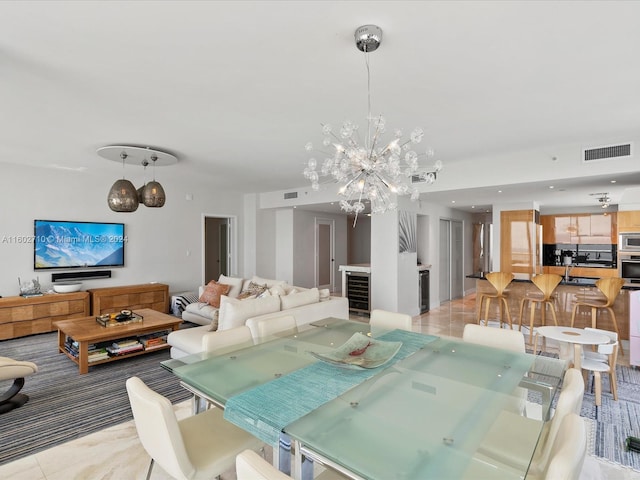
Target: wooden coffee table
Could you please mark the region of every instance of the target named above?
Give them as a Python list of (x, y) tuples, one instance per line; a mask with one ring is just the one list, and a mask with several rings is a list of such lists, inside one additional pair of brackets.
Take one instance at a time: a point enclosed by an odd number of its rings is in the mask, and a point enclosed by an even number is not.
[[(110, 327), (105, 327), (99, 324), (94, 316), (82, 318), (57, 321), (53, 324), (58, 330), (58, 345), (59, 351), (65, 354), (78, 365), (80, 374), (88, 373), (89, 362), (88, 357), (88, 348), (90, 344), (126, 338), (135, 338), (139, 336), (166, 330), (176, 331), (182, 322), (180, 318), (149, 309), (140, 309), (133, 312), (143, 317), (142, 322), (132, 323)], [(90, 366), (123, 359), (171, 347), (167, 343), (142, 350), (91, 362)], [(65, 342), (68, 336), (78, 343), (78, 357), (74, 356), (65, 349)]]

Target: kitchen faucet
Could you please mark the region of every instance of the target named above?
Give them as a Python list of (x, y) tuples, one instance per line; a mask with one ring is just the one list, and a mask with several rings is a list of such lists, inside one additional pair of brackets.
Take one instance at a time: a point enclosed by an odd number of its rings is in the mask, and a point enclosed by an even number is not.
[(573, 270), (574, 266), (575, 265), (571, 265), (567, 264), (566, 266), (565, 264), (565, 273), (564, 280), (565, 282), (569, 282), (569, 275), (572, 270)]

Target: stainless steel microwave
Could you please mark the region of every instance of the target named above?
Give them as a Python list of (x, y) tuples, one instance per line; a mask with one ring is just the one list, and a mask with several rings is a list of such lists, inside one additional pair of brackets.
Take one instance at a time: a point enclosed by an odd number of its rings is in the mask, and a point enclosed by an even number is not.
[(640, 233), (620, 233), (619, 238), (618, 251), (625, 252), (623, 251), (632, 252), (640, 252)]

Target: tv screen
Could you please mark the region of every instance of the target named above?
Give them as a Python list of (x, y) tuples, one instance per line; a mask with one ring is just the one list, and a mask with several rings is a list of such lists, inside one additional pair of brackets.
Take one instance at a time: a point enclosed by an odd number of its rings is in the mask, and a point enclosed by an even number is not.
[(34, 270), (51, 269), (109, 267), (124, 267), (124, 248), (126, 241), (123, 223), (77, 222), (41, 220), (34, 220)]

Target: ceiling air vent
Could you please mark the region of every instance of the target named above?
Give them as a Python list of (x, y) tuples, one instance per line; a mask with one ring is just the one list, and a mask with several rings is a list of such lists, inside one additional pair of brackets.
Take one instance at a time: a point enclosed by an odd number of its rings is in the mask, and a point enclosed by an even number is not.
[(411, 183), (418, 183), (425, 182), (426, 180), (418, 175), (412, 175), (411, 178)]
[(583, 149), (583, 162), (586, 162), (616, 158), (632, 157), (633, 144), (631, 143), (607, 146), (586, 149)]
[(286, 192), (288, 193), (284, 193), (284, 199), (293, 199), (298, 198), (298, 193), (296, 192)]

